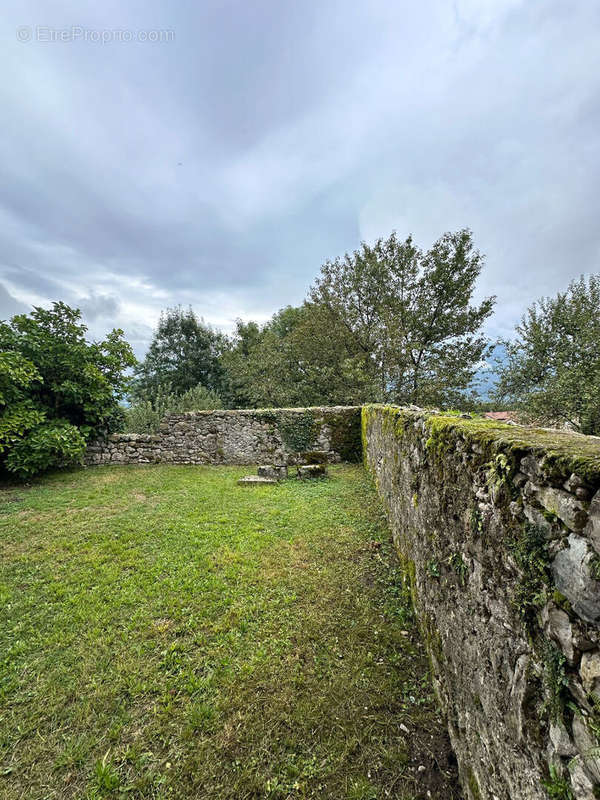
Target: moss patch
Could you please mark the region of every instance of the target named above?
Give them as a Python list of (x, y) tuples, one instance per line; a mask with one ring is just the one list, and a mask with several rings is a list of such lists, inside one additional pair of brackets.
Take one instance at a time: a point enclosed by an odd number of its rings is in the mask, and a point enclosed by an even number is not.
[(428, 449), (440, 455), (450, 449), (453, 439), (460, 438), (472, 444), (478, 444), (489, 462), (497, 453), (504, 453), (508, 458), (504, 470), (508, 469), (515, 460), (528, 452), (545, 459), (545, 469), (557, 477), (567, 477), (573, 472), (591, 484), (600, 484), (600, 438), (547, 429), (513, 426), (482, 418), (467, 419), (451, 415), (411, 411), (393, 406), (369, 405), (363, 411), (363, 424), (368, 423), (373, 414), (383, 415), (383, 425), (393, 425), (397, 432), (408, 422), (424, 419), (426, 428)]

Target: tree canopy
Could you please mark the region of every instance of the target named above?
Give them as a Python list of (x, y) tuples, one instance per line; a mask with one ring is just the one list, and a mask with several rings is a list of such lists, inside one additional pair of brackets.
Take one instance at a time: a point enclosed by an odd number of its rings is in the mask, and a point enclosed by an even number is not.
[(478, 305), (471, 304), (474, 290), (484, 259), (474, 248), (470, 231), (464, 230), (443, 235), (426, 253), (418, 249), (410, 237), (401, 242), (395, 234), (324, 264), (303, 306), (282, 308), (264, 326), (240, 321), (229, 352), (224, 357), (232, 403), (239, 405), (268, 405), (350, 404), (371, 401), (449, 405), (465, 403), (466, 392), (489, 343), (480, 329), (493, 310), (494, 298), (486, 298)]
[(554, 298), (542, 298), (531, 306), (516, 328), (514, 341), (505, 343), (507, 357), (506, 362), (500, 369), (500, 378), (497, 389), (498, 400), (523, 410), (534, 419), (551, 424), (567, 424), (586, 434), (600, 434), (600, 274), (573, 281), (565, 292), (559, 292)]
[(180, 306), (163, 311), (145, 358), (136, 368), (133, 394), (138, 399), (151, 400), (167, 387), (177, 396), (199, 385), (219, 394), (223, 387), (223, 372), (221, 357), (227, 341), (225, 336), (207, 325), (197, 317), (191, 308), (185, 309)]
[(473, 379), (477, 366), (487, 349), (488, 340), (481, 332), (482, 325), (492, 312), (495, 298), (486, 298), (478, 305), (471, 305), (475, 284), (482, 268), (483, 258), (474, 247), (471, 232), (466, 229), (453, 233), (446, 233), (425, 253), (415, 246), (411, 237), (401, 242), (394, 232), (387, 240), (378, 239), (372, 247), (364, 243), (358, 251), (325, 263), (311, 291), (311, 301), (323, 309), (336, 330), (345, 330), (347, 355), (361, 370), (365, 384), (375, 399), (405, 404), (436, 405), (460, 404)]
[(24, 477), (50, 467), (72, 462), (81, 454), (87, 440), (120, 424), (122, 413), (119, 403), (128, 389), (126, 369), (136, 363), (130, 346), (124, 341), (122, 330), (112, 330), (102, 342), (88, 342), (85, 337), (87, 329), (82, 323), (80, 311), (58, 301), (49, 310), (37, 307), (29, 314), (17, 315), (8, 322), (0, 322), (0, 457), (3, 467)]

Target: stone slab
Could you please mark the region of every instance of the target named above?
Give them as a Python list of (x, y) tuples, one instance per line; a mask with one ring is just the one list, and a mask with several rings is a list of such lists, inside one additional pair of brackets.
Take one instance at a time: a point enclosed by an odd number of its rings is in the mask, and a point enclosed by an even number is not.
[(259, 486), (265, 486), (276, 485), (277, 483), (276, 479), (268, 478), (256, 475), (250, 475), (242, 478), (237, 481), (237, 485), (246, 487)]

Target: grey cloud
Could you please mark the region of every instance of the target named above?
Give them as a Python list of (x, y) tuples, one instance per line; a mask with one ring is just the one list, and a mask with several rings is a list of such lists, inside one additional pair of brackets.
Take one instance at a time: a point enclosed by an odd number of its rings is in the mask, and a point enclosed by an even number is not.
[[(119, 324), (142, 350), (162, 306), (192, 303), (208, 320), (229, 326), (236, 315), (264, 317), (286, 303), (299, 303), (323, 261), (393, 229), (427, 246), (445, 230), (468, 224), (488, 260), (479, 293), (499, 295), (492, 331), (507, 333), (531, 300), (562, 288), (580, 272), (598, 271), (599, 240), (595, 197), (600, 176), (597, 134), (600, 111), (600, 6), (586, 0), (534, 2), (514, 0), (483, 4), (476, 0), (436, 1), (407, 5), (381, 0), (360, 4), (329, 0), (316, 4), (216, 1), (193, 4), (82, 2), (76, 8), (36, 0), (7, 6), (2, 26), (6, 67), (0, 80), (0, 97), (6, 121), (0, 145), (0, 273), (21, 298), (82, 302), (94, 332)], [(14, 36), (16, 25), (173, 30), (176, 41), (162, 44), (18, 43)]]
[(81, 311), (84, 318), (91, 322), (95, 322), (99, 319), (104, 318), (114, 318), (120, 307), (120, 303), (117, 297), (102, 294), (97, 295), (93, 292), (90, 296), (82, 298), (76, 303)]
[(7, 320), (17, 314), (26, 313), (31, 310), (29, 307), (21, 303), (11, 295), (4, 285), (0, 281), (0, 320)]

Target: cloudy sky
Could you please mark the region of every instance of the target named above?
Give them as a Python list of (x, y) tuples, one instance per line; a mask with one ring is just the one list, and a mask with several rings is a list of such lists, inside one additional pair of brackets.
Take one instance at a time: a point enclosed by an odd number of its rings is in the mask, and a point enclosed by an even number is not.
[(58, 3), (3, 0), (1, 15), (0, 238), (0, 318), (58, 299), (80, 306), (94, 336), (118, 324), (141, 356), (162, 307), (188, 303), (209, 322), (230, 330), (236, 317), (264, 320), (282, 305), (300, 303), (322, 262), (395, 229), (426, 247), (444, 231), (468, 225), (487, 260), (478, 293), (499, 296), (490, 334), (507, 333), (532, 299), (555, 292), (579, 274), (600, 271), (600, 3), (596, 0), (205, 0), (142, 0)]

